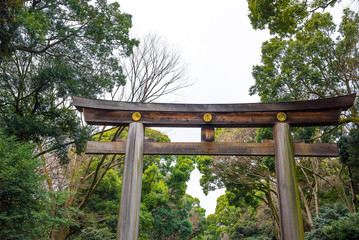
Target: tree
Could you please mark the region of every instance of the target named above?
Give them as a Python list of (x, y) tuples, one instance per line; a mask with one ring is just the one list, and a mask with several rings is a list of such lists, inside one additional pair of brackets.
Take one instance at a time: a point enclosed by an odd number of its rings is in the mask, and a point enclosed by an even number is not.
[(124, 87), (120, 86), (113, 92), (112, 98), (132, 102), (152, 102), (163, 96), (174, 93), (183, 88), (188, 86), (187, 77), (187, 68), (185, 64), (182, 60), (179, 52), (172, 48), (163, 40), (158, 36), (153, 34), (149, 34), (140, 39), (140, 43), (139, 46), (135, 47), (130, 57), (122, 58), (121, 62), (127, 83)]
[[(337, 238), (328, 236), (327, 231), (330, 235), (332, 228), (332, 224), (337, 225), (336, 222), (340, 221), (347, 222), (348, 212), (347, 208), (343, 205), (338, 203), (329, 203), (331, 204), (326, 204), (320, 207), (320, 216), (314, 218), (315, 229), (314, 229), (306, 234), (306, 239), (312, 240), (316, 239), (320, 240), (339, 239)], [(358, 225), (353, 222), (351, 223), (351, 227), (344, 226), (340, 229), (336, 229), (338, 234), (346, 235), (342, 231), (352, 234), (353, 233), (350, 228), (358, 229)], [(345, 237), (341, 239), (346, 239)], [(351, 238), (346, 238), (349, 239)]]
[[(341, 23), (338, 28), (334, 22), (330, 13), (322, 13), (314, 11), (320, 8), (325, 8), (341, 1), (314, 1), (310, 3), (306, 1), (279, 1), (274, 4), (264, 1), (269, 6), (272, 18), (265, 15), (257, 16), (260, 21), (268, 21), (279, 18), (281, 12), (292, 11), (301, 5), (306, 17), (301, 20), (302, 24), (295, 27), (289, 38), (275, 36), (269, 41), (264, 42), (262, 48), (262, 65), (254, 66), (252, 74), (256, 81), (255, 85), (251, 87), (250, 94), (260, 94), (262, 102), (300, 100), (333, 96), (355, 93), (358, 87), (357, 77), (357, 70), (359, 66), (357, 59), (358, 47), (358, 29), (359, 19), (358, 14), (348, 9), (344, 10)], [(358, 124), (356, 103), (341, 121)], [(251, 4), (256, 4), (250, 0), (250, 11), (260, 11), (257, 5), (253, 10)], [(270, 11), (264, 7), (263, 11)], [(256, 29), (256, 24), (252, 23)], [(264, 24), (262, 28), (268, 25)]]
[(0, 15), (1, 33), (1, 58), (0, 105), (1, 119), (5, 132), (11, 135), (16, 135), (20, 141), (32, 141), (38, 145), (37, 151), (38, 155), (56, 150), (66, 161), (66, 154), (70, 144), (75, 144), (80, 153), (85, 140), (89, 138), (91, 130), (87, 127), (81, 127), (79, 119), (74, 111), (70, 109), (71, 103), (69, 96), (76, 95), (94, 97), (112, 90), (114, 87), (125, 83), (119, 62), (119, 57), (123, 55), (130, 55), (133, 46), (138, 42), (128, 37), (128, 30), (131, 26), (131, 20), (130, 15), (121, 13), (118, 3), (107, 4), (106, 0), (90, 1), (72, 1), (54, 0), (48, 1), (29, 0), (25, 1), (2, 1), (0, 7), (3, 14)]
[(45, 200), (45, 194), (42, 190), (41, 185), (43, 181), (42, 177), (36, 173), (40, 163), (39, 159), (32, 158), (32, 147), (28, 144), (24, 145), (16, 142), (14, 138), (8, 138), (3, 134), (1, 129), (0, 136), (0, 227), (0, 239), (23, 239), (29, 236), (34, 236), (38, 234), (38, 228), (32, 218), (36, 219), (39, 213), (43, 210), (41, 202)]
[[(269, 239), (273, 239), (274, 236), (271, 224), (272, 220), (271, 220), (267, 211), (271, 211), (268, 208), (264, 207), (264, 204), (257, 209), (252, 207), (243, 205), (242, 207), (231, 205), (229, 198), (234, 194), (226, 190), (226, 193), (218, 198), (215, 213), (208, 216), (207, 219), (208, 226), (207, 239)], [(262, 214), (264, 210), (265, 214)]]
[[(328, 10), (329, 7), (336, 7), (341, 1), (255, 1), (249, 0), (250, 19), (253, 27), (257, 29), (269, 29), (272, 36), (270, 40), (263, 43), (262, 48), (262, 63), (253, 67), (252, 74), (256, 81), (250, 90), (250, 94), (258, 94), (263, 102), (303, 100), (321, 98), (356, 93), (358, 89), (358, 34), (359, 14), (347, 8), (343, 11), (341, 23), (337, 26)], [(357, 212), (358, 173), (358, 166), (356, 156), (356, 150), (358, 122), (358, 101), (355, 101), (354, 105), (342, 115), (340, 121), (341, 125), (337, 127), (311, 128), (305, 132), (301, 129), (293, 129), (292, 133), (308, 142), (332, 142), (340, 139), (339, 143), (341, 155), (340, 160), (332, 159), (304, 158), (297, 162), (299, 187), (302, 202), (304, 219), (311, 226), (308, 235), (309, 239), (337, 239), (341, 238), (334, 234), (329, 238), (323, 229), (323, 225), (331, 225), (326, 220), (317, 224), (327, 217), (321, 206), (326, 203), (332, 203), (341, 200), (351, 212)], [(351, 231), (345, 225), (346, 220), (342, 220), (343, 233), (339, 226), (335, 231), (340, 234)], [(312, 217), (310, 212), (315, 210), (316, 216)]]
[(110, 169), (101, 181), (96, 189), (91, 196), (83, 210), (79, 218), (80, 220), (78, 225), (71, 228), (71, 232), (69, 235), (69, 239), (93, 239), (91, 240), (100, 239), (114, 239), (117, 227), (117, 220), (118, 204), (120, 200), (122, 180), (117, 171)]
[(146, 232), (150, 239), (186, 239), (190, 236), (194, 238), (204, 232), (204, 229), (200, 222), (205, 220), (197, 219), (197, 222), (193, 221), (197, 228), (193, 229), (191, 218), (195, 213), (200, 215), (196, 217), (204, 218), (204, 211), (199, 207), (198, 200), (193, 198), (185, 193), (187, 187), (186, 182), (189, 180), (191, 171), (194, 169), (194, 162), (189, 158), (185, 156), (178, 156), (175, 160), (174, 164), (165, 175), (162, 175), (157, 164), (152, 164), (144, 173), (142, 196), (142, 201), (143, 203), (151, 214), (153, 219), (153, 228), (147, 230)]
[[(266, 229), (270, 229), (279, 237), (279, 218), (277, 206), (277, 194), (275, 176), (274, 157), (217, 157), (201, 156), (196, 159), (200, 171), (203, 175), (201, 179), (201, 184), (204, 189), (205, 193), (219, 187), (226, 187), (228, 203), (234, 207), (244, 208), (250, 205), (254, 210), (265, 204), (265, 206), (272, 222)], [(319, 206), (325, 202), (342, 201), (348, 208), (352, 212), (354, 212), (353, 206), (350, 200), (350, 191), (348, 183), (348, 175), (343, 172), (343, 167), (338, 159), (319, 158), (301, 158), (296, 161), (297, 167), (298, 186), (302, 204), (302, 213), (306, 231), (311, 231), (316, 226), (313, 222), (313, 215), (319, 216)], [(257, 130), (253, 129), (217, 129), (216, 134), (216, 141), (223, 142), (234, 142), (238, 141), (243, 142), (260, 142), (264, 139), (269, 139), (273, 138), (270, 128)], [(318, 129), (316, 128), (298, 128), (293, 131), (294, 138), (309, 140), (308, 136), (314, 136)], [(232, 234), (233, 231), (239, 234), (243, 231), (246, 231), (241, 224), (247, 224), (240, 222), (228, 228), (228, 234)]]
[(263, 29), (268, 28), (271, 34), (273, 35), (277, 34), (282, 37), (289, 36), (296, 34), (297, 31), (306, 24), (306, 20), (318, 12), (323, 11), (340, 3), (343, 0), (321, 0), (319, 1), (315, 0), (311, 1), (305, 0), (296, 1), (290, 0), (276, 0), (272, 1), (260, 0), (247, 0), (250, 13), (249, 18), (254, 29)]
[[(112, 93), (112, 100), (120, 98), (125, 79), (121, 65), (122, 58), (130, 55), (138, 41), (130, 38), (131, 16), (120, 12), (118, 3), (107, 4), (106, 0), (89, 1), (41, 0), (21, 0), (17, 1), (1, 1), (0, 6), (0, 39), (1, 63), (0, 118), (5, 134), (15, 135), (19, 142), (31, 142), (35, 144), (34, 155), (41, 158), (42, 171), (45, 175), (48, 189), (62, 194), (52, 194), (51, 199), (55, 210), (49, 211), (50, 215), (76, 221), (76, 225), (62, 220), (50, 225), (51, 239), (64, 239), (75, 235), (82, 230), (87, 239), (96, 233), (108, 237), (110, 227), (106, 226), (98, 230), (99, 225), (93, 224), (98, 218), (96, 214), (84, 215), (81, 211), (85, 209), (89, 210), (98, 190), (102, 187), (101, 182), (113, 169), (121, 174), (122, 157), (114, 155), (89, 157), (81, 154), (85, 141), (94, 136), (100, 140), (108, 129), (102, 129), (97, 135), (94, 129), (82, 124), (81, 119), (71, 105), (70, 95), (90, 97), (109, 96), (105, 93)], [(183, 79), (185, 69), (179, 66), (179, 54), (173, 54), (167, 49), (161, 53), (164, 58), (158, 58), (163, 63), (155, 66), (152, 80), (146, 79), (139, 82), (132, 82), (130, 92), (125, 94), (133, 101), (152, 101), (183, 86), (176, 84)], [(121, 133), (125, 134), (124, 128), (112, 128), (106, 136), (113, 141), (120, 137)], [(172, 163), (166, 161), (166, 165), (159, 168), (166, 174)], [(151, 161), (161, 162), (161, 158), (154, 156)], [(152, 45), (151, 52), (162, 50)], [(154, 134), (163, 139), (169, 139), (160, 134)], [(56, 211), (61, 208), (65, 211)], [(157, 60), (152, 58), (152, 63)]]
[(90, 1), (71, 1), (53, 0), (49, 1), (33, 0), (20, 0), (16, 1), (6, 0), (1, 2), (0, 9), (2, 14), (0, 23), (1, 29), (1, 60), (20, 52), (27, 52), (38, 56), (43, 54), (64, 57), (74, 63), (76, 59), (79, 67), (86, 61), (85, 56), (92, 58), (93, 62), (88, 62), (85, 66), (96, 69), (96, 64), (106, 56), (113, 62), (112, 50), (116, 49), (120, 53), (130, 53), (132, 46), (135, 41), (128, 38), (128, 30), (131, 26), (131, 16), (120, 12), (118, 3), (108, 4), (106, 0)]
[[(239, 207), (243, 207), (246, 205), (256, 208), (262, 200), (271, 211), (271, 215), (275, 224), (279, 227), (279, 217), (276, 205), (276, 184), (274, 178), (273, 158), (269, 159), (260, 157), (243, 157), (227, 156), (215, 157), (201, 156), (196, 159), (199, 170), (203, 175), (200, 181), (205, 193), (218, 187), (226, 187), (226, 190), (230, 192), (227, 197), (230, 204)], [(221, 129), (216, 131), (216, 141), (221, 142), (256, 142), (256, 129)]]
[[(87, 157), (83, 155), (78, 155), (78, 152), (73, 149), (67, 155), (70, 163), (63, 166), (58, 165), (58, 159), (48, 155), (43, 159), (48, 165), (44, 165), (44, 169), (47, 173), (49, 189), (53, 184), (62, 186), (61, 190), (66, 190), (72, 192), (68, 197), (66, 201), (65, 207), (74, 207), (80, 209), (84, 208), (104, 177), (106, 176), (106, 172), (113, 168), (121, 167), (123, 163), (123, 156), (107, 155)], [(183, 78), (178, 78), (168, 81), (166, 73), (160, 77), (156, 75), (156, 84), (149, 84), (146, 89), (150, 92), (142, 95), (142, 91), (146, 91), (137, 84), (143, 84), (147, 81), (151, 83), (151, 79), (146, 79), (140, 82), (136, 81), (132, 83), (131, 88), (120, 86), (114, 89), (111, 96), (112, 100), (119, 98), (119, 94), (125, 91), (130, 98), (121, 100), (134, 101), (148, 101), (152, 99), (154, 95), (160, 93), (152, 90), (164, 84), (166, 88), (162, 90), (161, 94), (165, 94), (170, 93), (166, 90), (172, 89), (172, 86), (184, 80)], [(118, 139), (127, 137), (127, 132), (124, 127), (116, 128), (107, 128), (103, 127), (98, 133), (94, 134), (94, 140), (109, 141), (115, 141)], [(169, 141), (168, 137), (156, 131), (152, 131), (146, 128), (146, 137), (156, 141)], [(158, 156), (148, 156), (148, 161), (145, 161), (144, 169), (154, 161), (158, 162), (162, 159)], [(169, 167), (172, 157), (162, 157), (169, 161), (166, 161), (167, 166), (161, 166), (161, 172), (165, 174), (169, 171)], [(149, 46), (148, 51), (155, 51), (159, 49), (153, 44)], [(152, 71), (161, 71), (163, 65), (159, 65)], [(66, 235), (69, 234), (67, 227), (64, 230), (58, 230)], [(172, 55), (168, 48), (163, 54), (168, 55)], [(177, 71), (177, 65), (173, 65), (173, 74)], [(135, 48), (135, 53), (141, 45), (140, 43), (140, 46)], [(58, 168), (62, 168), (62, 171), (57, 171)], [(161, 96), (156, 95), (156, 99)], [(178, 59), (179, 62), (179, 55), (176, 55)], [(180, 68), (182, 72), (185, 69)], [(144, 98), (136, 98), (141, 96)], [(59, 181), (61, 178), (61, 184)]]
[(39, 158), (33, 158), (34, 145), (27, 143), (26, 144), (16, 141), (16, 137), (9, 137), (4, 134), (0, 127), (0, 238), (5, 240), (10, 239), (48, 239), (48, 234), (52, 226), (58, 224), (72, 225), (77, 224), (64, 216), (73, 213), (71, 209), (59, 209), (55, 207), (56, 203), (51, 196), (57, 195), (57, 199), (61, 199), (61, 194), (50, 192), (43, 188), (45, 179), (43, 175), (38, 173), (41, 166), (41, 162)]
[[(310, 11), (306, 8), (306, 16), (300, 20), (300, 24), (296, 24), (292, 32), (279, 28), (288, 34), (284, 37), (280, 33), (268, 41), (264, 42), (262, 48), (262, 64), (254, 66), (252, 74), (256, 81), (250, 90), (250, 94), (259, 94), (263, 102), (274, 101), (288, 101), (321, 98), (356, 93), (358, 89), (358, 50), (359, 44), (358, 39), (359, 15), (349, 9), (344, 9), (341, 22), (338, 27), (333, 21), (331, 14), (327, 12)], [(306, 141), (317, 141), (330, 142), (345, 136), (351, 132), (355, 132), (358, 127), (358, 100), (352, 107), (342, 115), (340, 120), (341, 126), (337, 127), (317, 128), (306, 136)], [(339, 182), (344, 193), (343, 198), (350, 211), (357, 212), (357, 201), (358, 183), (355, 178), (358, 169), (356, 162), (344, 158), (342, 153), (341, 163), (344, 164), (336, 170)], [(290, 9), (288, 4), (296, 4), (292, 1), (285, 1), (284, 5), (272, 6), (276, 10), (270, 14), (274, 14)], [(339, 1), (314, 1), (311, 6), (319, 3), (323, 8), (328, 7), (328, 3), (334, 4)], [(351, 205), (345, 200), (348, 196), (353, 199)], [(347, 151), (342, 148), (342, 152)], [(347, 146), (343, 143), (342, 147)]]
[(337, 220), (333, 221), (330, 225), (331, 226), (325, 226), (324, 229), (324, 233), (327, 235), (328, 239), (343, 240), (354, 240), (359, 238), (359, 217), (358, 213), (354, 213), (356, 214), (349, 214), (349, 215)]

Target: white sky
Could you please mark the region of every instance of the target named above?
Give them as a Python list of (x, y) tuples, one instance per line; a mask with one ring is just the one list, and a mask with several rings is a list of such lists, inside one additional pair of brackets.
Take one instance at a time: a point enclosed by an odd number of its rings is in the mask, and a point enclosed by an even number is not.
[[(150, 0), (119, 0), (121, 11), (131, 14), (133, 18), (133, 27), (131, 31), (132, 35), (140, 37), (150, 33), (156, 33), (180, 52), (184, 61), (188, 64), (189, 80), (194, 84), (183, 90), (176, 96), (167, 97), (157, 102), (197, 103), (236, 103), (259, 102), (258, 96), (248, 96), (249, 87), (255, 83), (251, 75), (252, 66), (260, 63), (260, 51), (262, 42), (270, 38), (266, 31), (256, 31), (252, 29), (248, 18), (247, 1), (243, 0)], [(208, 196), (204, 196), (199, 184), (200, 175), (197, 169), (192, 173), (188, 188), (187, 193), (200, 199), (202, 207), (206, 209), (206, 215), (214, 213), (217, 199), (225, 190), (211, 192)], [(200, 142), (200, 129), (168, 129), (164, 130), (170, 137), (173, 142)]]

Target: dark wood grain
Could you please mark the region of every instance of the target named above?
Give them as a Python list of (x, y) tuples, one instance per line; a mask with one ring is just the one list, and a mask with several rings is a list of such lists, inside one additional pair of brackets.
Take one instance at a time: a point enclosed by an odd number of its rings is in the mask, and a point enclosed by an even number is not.
[(215, 138), (215, 128), (212, 126), (205, 126), (201, 128), (201, 141), (204, 142), (214, 142)]
[(251, 103), (229, 104), (179, 104), (157, 103), (138, 103), (128, 102), (112, 101), (91, 99), (73, 96), (73, 104), (80, 112), (84, 108), (102, 109), (111, 110), (153, 112), (206, 112), (213, 113), (236, 112), (261, 112), (284, 111), (312, 110), (336, 108), (341, 108), (342, 110), (346, 110), (352, 106), (356, 95), (354, 94), (349, 95), (323, 99), (303, 101), (266, 103)]
[[(271, 127), (278, 122), (277, 117), (278, 111), (274, 112), (248, 112), (226, 113), (211, 113), (213, 117), (212, 122), (206, 123), (203, 119), (203, 115), (206, 113), (188, 112), (141, 112), (141, 118), (139, 122), (143, 123), (147, 127), (200, 127), (209, 125), (213, 127)], [(299, 126), (312, 126), (333, 125), (338, 123), (341, 110), (339, 109), (324, 109), (326, 110), (308, 111), (291, 111), (285, 112), (287, 116), (286, 122), (294, 127)], [(133, 122), (132, 117), (133, 112), (127, 111), (122, 111), (95, 109), (90, 109), (87, 108), (83, 109), (85, 120), (88, 124), (95, 125), (120, 126), (127, 125), (132, 122)]]
[(275, 164), (277, 184), (279, 205), (280, 226), (281, 234), (281, 239), (286, 240), (304, 240), (304, 231), (301, 211), (297, 177), (296, 176), (296, 165), (294, 157), (296, 153), (296, 146), (293, 147), (293, 143), (290, 131), (289, 124), (285, 123), (277, 123), (274, 127), (273, 131), (275, 144)]
[[(144, 142), (144, 149), (143, 151), (145, 155), (222, 155), (245, 156), (274, 156), (275, 154), (274, 142), (262, 143), (214, 143), (216, 142), (208, 143), (180, 143), (176, 142), (170, 143)], [(313, 144), (309, 144), (301, 142), (294, 142), (294, 151), (296, 156), (337, 157), (339, 154), (337, 144), (319, 143)], [(85, 152), (88, 154), (125, 154), (126, 148), (126, 142), (104, 142), (88, 141), (86, 147)]]

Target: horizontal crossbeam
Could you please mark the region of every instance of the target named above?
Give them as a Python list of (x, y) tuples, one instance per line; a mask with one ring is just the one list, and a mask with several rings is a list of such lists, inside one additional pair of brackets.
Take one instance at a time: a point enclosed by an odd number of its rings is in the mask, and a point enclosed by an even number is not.
[[(272, 127), (277, 121), (278, 123), (277, 116), (278, 112), (254, 112), (232, 113), (212, 113), (213, 119), (210, 123), (206, 123), (203, 119), (203, 116), (207, 113), (195, 113), (191, 112), (185, 113), (174, 113), (150, 112), (143, 112), (141, 118), (140, 122), (149, 127), (196, 127), (209, 126), (222, 128), (225, 127)], [(328, 109), (326, 110), (316, 111), (286, 112), (287, 118), (287, 123), (294, 127), (297, 126), (309, 126), (334, 125), (338, 123), (341, 110), (337, 109)], [(93, 109), (85, 109), (84, 111), (85, 121), (91, 125), (97, 125), (118, 126), (127, 125), (133, 121), (131, 117), (134, 112), (122, 111), (112, 111)]]
[[(144, 146), (143, 153), (146, 155), (218, 155), (241, 156), (275, 156), (275, 147), (273, 142), (259, 143), (199, 143), (177, 142), (168, 143), (152, 142), (144, 142)], [(294, 153), (296, 156), (307, 157), (335, 157), (339, 156), (337, 144), (333, 143), (319, 143), (311, 144), (294, 142)], [(85, 152), (88, 154), (125, 154), (126, 148), (126, 142), (110, 142), (88, 141), (86, 147)]]
[(356, 95), (354, 94), (342, 96), (322, 99), (301, 101), (264, 103), (246, 103), (224, 104), (190, 104), (168, 103), (148, 103), (130, 102), (114, 101), (91, 99), (73, 96), (73, 103), (80, 112), (84, 108), (100, 109), (107, 110), (133, 111), (144, 112), (210, 112), (214, 113), (233, 112), (262, 112), (285, 111), (308, 111), (322, 109), (342, 108), (342, 110), (346, 110), (352, 106)]
[(73, 103), (79, 111), (83, 112), (85, 120), (88, 124), (95, 125), (120, 126), (126, 126), (135, 121), (142, 123), (147, 127), (201, 127), (205, 126), (218, 127), (271, 127), (280, 121), (285, 121), (293, 127), (300, 126), (314, 126), (333, 125), (338, 124), (341, 111), (346, 110), (352, 105), (355, 98), (355, 94), (350, 95), (324, 99), (292, 102), (266, 103), (226, 104), (177, 104), (155, 103), (135, 103), (110, 101), (89, 99), (77, 97), (73, 97)]

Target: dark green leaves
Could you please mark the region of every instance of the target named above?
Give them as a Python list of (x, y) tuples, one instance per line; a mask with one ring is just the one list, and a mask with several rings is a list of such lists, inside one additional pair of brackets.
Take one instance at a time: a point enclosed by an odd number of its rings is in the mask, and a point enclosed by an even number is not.
[(6, 132), (15, 136), (22, 141), (32, 141), (38, 144), (41, 149), (38, 154), (54, 151), (64, 159), (71, 144), (75, 143), (78, 152), (82, 150), (85, 140), (89, 138), (91, 128), (83, 127), (75, 112), (71, 110), (71, 103), (70, 96), (75, 95), (79, 96), (96, 97), (112, 91), (112, 88), (126, 84), (119, 63), (119, 58), (130, 54), (137, 41), (129, 38), (129, 29), (131, 25), (131, 16), (121, 12), (118, 3), (109, 4), (103, 0), (92, 1), (86, 0), (56, 0), (40, 1), (32, 0), (30, 1), (5, 1), (1, 3), (1, 11), (5, 13), (0, 15), (1, 62), (0, 73), (0, 104), (1, 120)]

